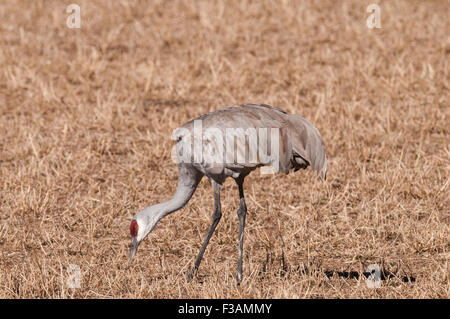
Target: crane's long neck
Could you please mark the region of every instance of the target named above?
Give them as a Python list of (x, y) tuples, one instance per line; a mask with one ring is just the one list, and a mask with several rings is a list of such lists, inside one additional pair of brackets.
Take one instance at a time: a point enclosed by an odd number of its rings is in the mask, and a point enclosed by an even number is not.
[(158, 221), (169, 214), (178, 210), (185, 206), (192, 196), (196, 189), (202, 177), (198, 172), (180, 165), (179, 170), (179, 176), (177, 189), (173, 197), (167, 201), (147, 207), (141, 211), (136, 216), (136, 218), (145, 220), (146, 229), (144, 237), (154, 228)]
[(170, 200), (163, 202), (150, 206), (153, 210), (157, 212), (155, 215), (159, 217), (159, 219), (164, 217), (169, 214), (178, 210), (185, 206), (192, 196), (195, 190), (197, 185), (184, 185), (179, 181), (176, 192)]

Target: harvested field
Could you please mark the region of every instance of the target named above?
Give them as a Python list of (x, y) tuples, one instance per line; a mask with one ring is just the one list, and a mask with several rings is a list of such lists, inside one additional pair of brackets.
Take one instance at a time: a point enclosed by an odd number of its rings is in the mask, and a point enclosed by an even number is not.
[[(9, 0), (0, 2), (0, 298), (449, 298), (450, 162), (450, 1), (378, 1), (381, 11), (381, 28), (367, 28), (366, 21), (370, 15), (365, 8), (374, 1), (221, 1), (80, 1)], [(186, 282), (186, 272), (193, 263), (209, 225), (213, 206), (213, 194), (209, 181), (205, 178), (185, 208), (163, 219), (142, 244), (130, 269), (126, 269), (130, 239), (129, 228), (131, 216), (144, 207), (170, 198), (177, 187), (177, 165), (171, 161), (172, 132), (187, 121), (206, 112), (241, 103), (267, 103), (306, 117), (318, 128), (326, 144), (329, 170), (324, 183), (309, 169), (285, 175), (261, 175), (255, 171), (245, 181), (248, 212), (245, 236), (244, 279), (240, 287), (235, 284), (238, 243), (238, 190), (232, 179), (226, 182), (222, 194), (223, 217), (204, 255), (197, 280)], [(382, 275), (381, 288), (369, 288), (364, 273), (371, 264), (379, 265)], [(66, 26), (68, 4), (77, 2), (81, 10), (81, 29)], [(79, 268), (79, 288), (69, 288), (73, 278), (70, 264)]]

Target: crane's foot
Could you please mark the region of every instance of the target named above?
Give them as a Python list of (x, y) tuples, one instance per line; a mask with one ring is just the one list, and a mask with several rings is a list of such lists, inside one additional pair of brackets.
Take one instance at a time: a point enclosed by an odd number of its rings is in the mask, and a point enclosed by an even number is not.
[(240, 286), (240, 284), (242, 281), (242, 275), (243, 274), (239, 273), (237, 275), (237, 285)]
[(197, 277), (198, 269), (194, 267), (195, 268), (191, 268), (193, 269), (189, 271), (186, 278), (187, 282), (191, 282), (194, 277)]

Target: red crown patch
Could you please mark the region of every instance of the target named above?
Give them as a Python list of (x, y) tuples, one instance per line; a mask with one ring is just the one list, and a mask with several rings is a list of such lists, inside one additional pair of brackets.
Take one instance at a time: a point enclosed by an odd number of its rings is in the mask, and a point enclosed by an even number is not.
[(132, 237), (136, 237), (137, 236), (139, 227), (136, 221), (137, 220), (132, 220), (131, 224), (130, 225), (130, 233)]

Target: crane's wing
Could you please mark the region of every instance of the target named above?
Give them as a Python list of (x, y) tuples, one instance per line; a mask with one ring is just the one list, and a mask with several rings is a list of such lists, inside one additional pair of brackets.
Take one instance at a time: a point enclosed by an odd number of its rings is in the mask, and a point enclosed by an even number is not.
[(322, 179), (326, 179), (327, 168), (326, 153), (323, 141), (317, 129), (306, 119), (296, 114), (288, 114), (288, 124), (290, 128), (290, 138), (293, 154), (293, 159), (299, 167), (311, 165), (309, 166), (320, 175)]
[[(309, 122), (301, 116), (286, 113), (280, 109), (265, 104), (248, 104), (234, 106), (208, 113), (186, 123), (179, 129), (182, 133), (177, 139), (177, 152), (178, 160), (191, 163), (207, 176), (225, 175), (234, 177), (262, 166), (272, 166), (275, 172), (283, 172), (287, 174), (291, 168), (297, 169), (309, 166), (325, 179), (327, 171), (325, 149), (321, 138), (316, 128)], [(199, 137), (195, 139), (197, 130)], [(227, 144), (230, 137), (231, 145)], [(236, 137), (236, 146), (233, 142)]]

